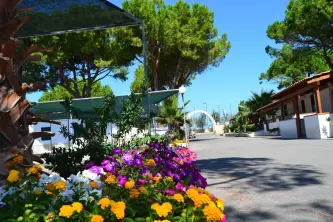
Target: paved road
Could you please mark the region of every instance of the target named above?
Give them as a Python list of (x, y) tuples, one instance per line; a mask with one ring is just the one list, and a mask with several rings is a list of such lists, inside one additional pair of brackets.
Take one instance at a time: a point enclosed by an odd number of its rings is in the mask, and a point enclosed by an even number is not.
[(226, 211), (230, 222), (238, 222), (242, 221), (251, 222), (279, 221), (284, 222), (317, 222), (333, 221), (333, 140), (289, 140), (246, 138), (230, 138), (218, 137), (204, 133), (190, 143), (190, 148), (198, 153), (197, 165), (201, 168), (209, 183), (208, 190), (225, 199)]

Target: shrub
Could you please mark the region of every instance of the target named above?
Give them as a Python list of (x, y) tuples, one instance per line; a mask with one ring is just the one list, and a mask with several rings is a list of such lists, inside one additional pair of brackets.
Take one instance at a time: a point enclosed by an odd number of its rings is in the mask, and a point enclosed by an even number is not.
[[(96, 221), (171, 221), (175, 222), (179, 221), (226, 221), (226, 217), (223, 213), (224, 209), (223, 200), (214, 196), (202, 188), (195, 186), (200, 184), (194, 175), (201, 176), (197, 170), (193, 170), (193, 163), (196, 159), (196, 154), (186, 148), (181, 148), (173, 150), (158, 143), (153, 143), (144, 150), (123, 153), (121, 149), (114, 150), (113, 155), (108, 157), (97, 166), (88, 165), (89, 169), (77, 175), (71, 175), (67, 180), (55, 175), (48, 176), (42, 173), (40, 166), (36, 165), (24, 171), (18, 169), (15, 161), (8, 163), (11, 169), (10, 173), (7, 179), (8, 185), (0, 189), (0, 221)], [(173, 160), (170, 164), (168, 171), (164, 170), (163, 166), (168, 164), (167, 160)], [(171, 169), (172, 177), (168, 174)]]

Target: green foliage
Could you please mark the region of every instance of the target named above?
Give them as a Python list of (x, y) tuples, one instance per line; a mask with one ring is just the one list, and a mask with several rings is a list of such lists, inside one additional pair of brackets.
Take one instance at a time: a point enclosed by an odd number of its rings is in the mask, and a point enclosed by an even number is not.
[[(157, 122), (168, 125), (169, 133), (171, 135), (175, 134), (178, 135), (180, 134), (180, 126), (184, 125), (184, 115), (186, 115), (186, 113), (184, 113), (183, 108), (179, 108), (178, 105), (178, 97), (179, 96), (175, 95), (171, 97), (165, 100), (164, 100), (162, 105), (159, 109), (158, 114), (156, 118)], [(186, 106), (190, 101), (187, 101), (184, 105)], [(190, 120), (186, 120), (188, 124), (188, 122)]]
[(202, 113), (201, 112), (200, 116), (195, 119), (195, 123), (197, 127), (198, 127), (202, 130), (204, 130), (204, 127), (206, 123), (206, 115)]
[(238, 112), (231, 120), (231, 124), (230, 129), (234, 132), (252, 132), (258, 129), (262, 128), (264, 123), (268, 125), (267, 121), (265, 117), (265, 114), (261, 112), (257, 112), (257, 108), (258, 109), (272, 102), (272, 96), (275, 92), (273, 90), (269, 91), (264, 91), (262, 90), (260, 94), (253, 92), (251, 97), (246, 101), (241, 101), (238, 107)]
[(268, 37), (272, 39), (277, 43), (290, 44), (294, 49), (310, 51), (314, 55), (320, 54), (332, 70), (333, 67), (332, 61), (333, 49), (332, 32), (333, 12), (333, 6), (332, 1), (328, 0), (291, 0), (288, 5), (285, 15), (285, 19), (282, 21), (277, 21), (269, 26), (267, 32)]
[(117, 140), (121, 139), (132, 130), (133, 127), (136, 127), (140, 131), (144, 130), (147, 125), (149, 121), (149, 117), (146, 116), (145, 111), (141, 105), (143, 101), (143, 95), (139, 95), (139, 96), (133, 93), (131, 93), (126, 100), (124, 100), (121, 111), (120, 112), (116, 112), (114, 113), (115, 117), (115, 121), (114, 122), (117, 127), (118, 131), (117, 132), (114, 136)]
[[(214, 26), (214, 14), (206, 6), (195, 3), (191, 5), (181, 0), (172, 5), (166, 5), (163, 0), (156, 1), (144, 0), (125, 0), (122, 8), (145, 21), (145, 31), (149, 55), (148, 60), (150, 81), (156, 90), (164, 87), (173, 88), (178, 88), (182, 85), (190, 85), (193, 79), (198, 75), (204, 72), (208, 67), (217, 66), (221, 63), (227, 54), (231, 46), (226, 34), (219, 35), (217, 30)], [(132, 44), (132, 51), (137, 53), (137, 59), (142, 61), (141, 44), (137, 43), (141, 38), (141, 32), (139, 28), (134, 27), (129, 29), (120, 29), (118, 35), (124, 37), (125, 33), (130, 35), (122, 41)]]
[(329, 70), (329, 67), (323, 57), (318, 51), (311, 50), (305, 49), (293, 49), (291, 45), (285, 44), (280, 50), (274, 49), (270, 47), (266, 47), (266, 51), (271, 57), (276, 59), (271, 63), (269, 68), (266, 73), (262, 73), (259, 78), (260, 81), (264, 80), (277, 82), (279, 89), (287, 87), (293, 84), (298, 81), (315, 74), (325, 71)]
[(269, 133), (272, 133), (279, 132), (279, 128), (272, 128), (274, 129), (269, 129)]
[[(61, 176), (66, 177), (71, 174), (75, 174), (83, 169), (85, 160), (87, 158), (95, 162), (100, 162), (106, 156), (110, 154), (114, 147), (120, 145), (124, 147), (131, 148), (130, 144), (123, 140), (126, 134), (130, 132), (133, 127), (138, 127), (139, 131), (144, 129), (148, 122), (148, 118), (144, 116), (144, 111), (140, 104), (142, 103), (143, 97), (140, 95), (131, 94), (123, 101), (122, 110), (116, 110), (116, 104), (114, 95), (112, 94), (105, 97), (102, 109), (96, 111), (102, 114), (100, 119), (88, 117), (82, 117), (79, 110), (75, 110), (70, 105), (72, 101), (68, 100), (63, 104), (68, 108), (74, 119), (78, 119), (80, 123), (72, 123), (72, 128), (74, 129), (74, 133), (69, 132), (68, 128), (64, 125), (61, 129), (61, 133), (70, 141), (71, 146), (66, 148), (62, 147), (54, 147), (51, 154), (45, 154), (44, 157), (47, 162), (51, 164), (51, 169), (59, 173)], [(106, 143), (105, 138), (107, 125), (110, 123), (116, 124), (118, 129), (117, 133), (113, 137), (115, 139), (113, 143)]]
[(80, 98), (91, 97), (93, 85), (105, 78), (110, 77), (122, 80), (127, 80), (127, 67), (131, 65), (134, 58), (127, 47), (121, 41), (117, 41), (114, 36), (116, 30), (110, 29), (104, 29), (106, 30), (91, 31), (75, 33), (69, 33), (53, 36), (32, 37), (25, 42), (29, 45), (33, 43), (43, 48), (49, 48), (50, 50), (43, 53), (42, 62), (25, 67), (25, 80), (29, 82), (40, 81), (46, 80), (50, 87), (62, 86), (75, 98)]
[(133, 82), (131, 84), (131, 91), (135, 93), (141, 93), (145, 91), (146, 87), (145, 78), (144, 67), (141, 65), (135, 70), (134, 75), (135, 77)]
[(220, 117), (220, 113), (217, 111), (213, 110), (212, 115), (211, 114), (212, 118), (216, 121), (215, 122), (219, 123), (221, 119)]
[[(71, 94), (62, 86), (57, 86), (52, 89), (44, 92), (39, 100), (39, 102), (51, 101), (58, 100), (70, 99), (74, 98), (72, 94)], [(94, 97), (101, 97), (106, 96), (112, 94), (112, 91), (109, 85), (102, 86), (101, 82), (97, 82), (92, 86), (91, 91), (91, 96)], [(84, 85), (84, 83), (80, 81), (77, 85), (81, 95), (85, 93), (82, 93)], [(74, 90), (74, 84), (70, 84), (72, 90)]]

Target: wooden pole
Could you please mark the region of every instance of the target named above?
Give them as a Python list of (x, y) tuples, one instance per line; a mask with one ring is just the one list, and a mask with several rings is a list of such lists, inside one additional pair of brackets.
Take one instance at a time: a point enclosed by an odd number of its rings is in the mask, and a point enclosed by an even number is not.
[(316, 101), (317, 109), (317, 113), (322, 113), (322, 105), (321, 101), (320, 88), (319, 82), (318, 81), (316, 88), (315, 86)]
[(302, 134), (301, 128), (300, 117), (298, 102), (299, 96), (300, 95), (296, 96), (295, 95), (293, 102), (294, 113), (296, 114), (296, 124), (297, 134), (297, 138), (301, 138)]
[(284, 120), (284, 113), (283, 100), (280, 104), (281, 114), (281, 119)]

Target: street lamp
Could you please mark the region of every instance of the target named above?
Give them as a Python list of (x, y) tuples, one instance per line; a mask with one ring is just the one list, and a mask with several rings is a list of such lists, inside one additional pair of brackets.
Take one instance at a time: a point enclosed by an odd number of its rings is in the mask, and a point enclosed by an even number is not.
[(182, 98), (182, 104), (184, 115), (184, 124), (183, 122), (184, 126), (185, 137), (185, 141), (187, 144), (187, 140), (186, 125), (186, 115), (184, 111), (184, 95), (186, 91), (186, 88), (183, 86), (182, 85), (179, 89), (179, 94), (181, 94)]

